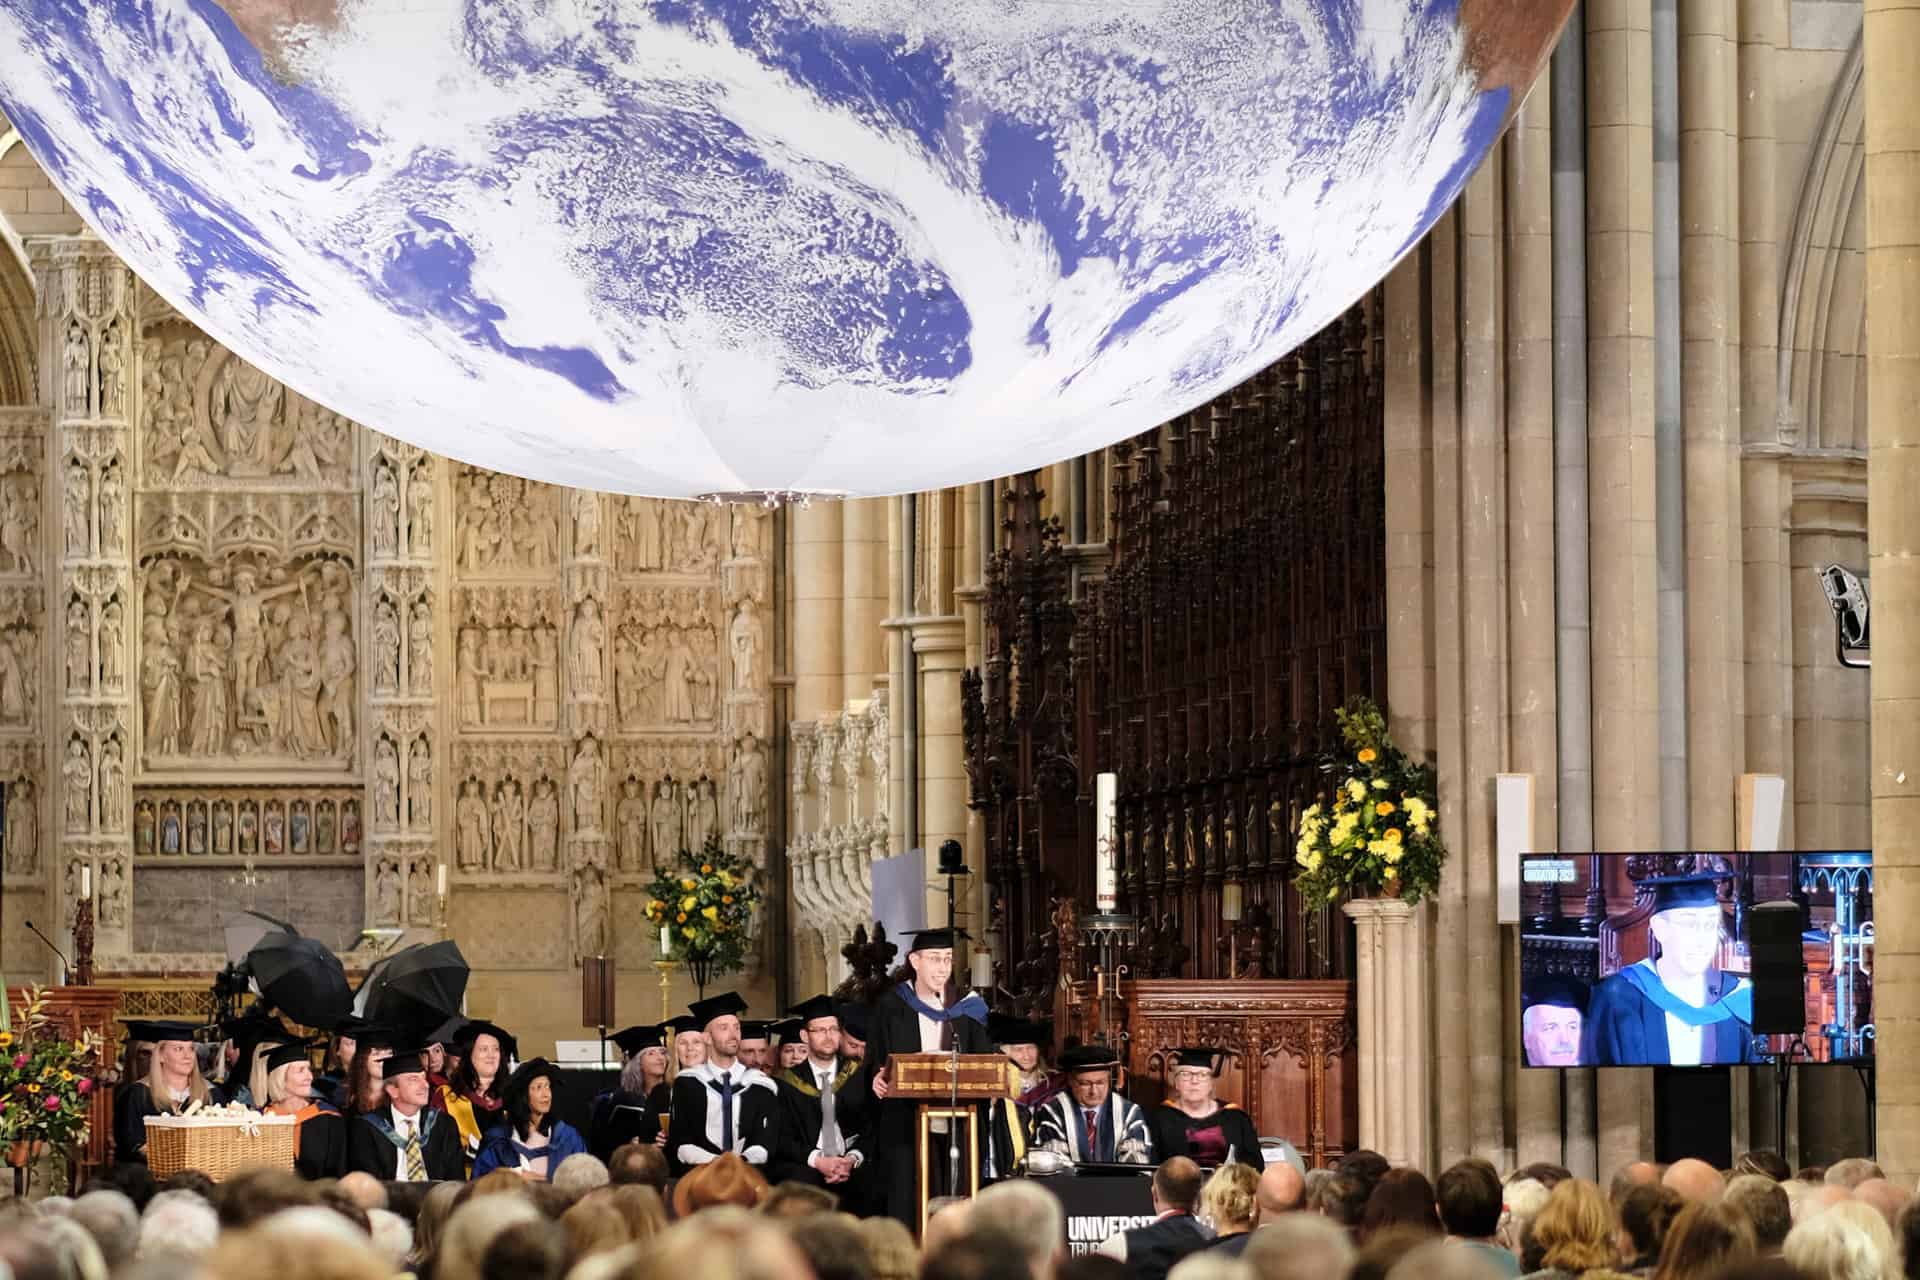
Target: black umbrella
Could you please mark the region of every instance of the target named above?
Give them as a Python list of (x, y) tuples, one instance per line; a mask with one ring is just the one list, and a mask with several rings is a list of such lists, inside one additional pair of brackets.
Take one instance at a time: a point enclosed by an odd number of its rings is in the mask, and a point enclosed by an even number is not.
[(422, 1040), (460, 1013), (471, 968), (452, 939), (412, 946), (392, 955), (362, 983), (362, 1014), (370, 1021), (396, 1028), (411, 1038)]
[(353, 996), (339, 958), (319, 940), (278, 932), (265, 935), (247, 954), (246, 962), (260, 991), (262, 999), (305, 1026), (331, 1030), (350, 1010)]

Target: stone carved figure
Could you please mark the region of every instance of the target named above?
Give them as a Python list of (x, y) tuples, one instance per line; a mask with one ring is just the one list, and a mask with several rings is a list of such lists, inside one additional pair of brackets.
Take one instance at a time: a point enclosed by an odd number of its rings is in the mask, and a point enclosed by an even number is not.
[(372, 909), (373, 918), (377, 923), (386, 924), (398, 923), (401, 918), (401, 882), (397, 865), (393, 859), (383, 858), (379, 862), (375, 880)]
[(590, 736), (583, 740), (569, 769), (569, 784), (572, 794), (574, 831), (584, 832), (601, 830), (601, 802), (604, 767), (596, 739)]
[(29, 633), (22, 628), (14, 632), (0, 631), (0, 725), (26, 725), (31, 717), (32, 705), (30, 692), (37, 674), (25, 660), (24, 639)]
[(63, 356), (64, 366), (63, 388), (66, 414), (84, 416), (89, 412), (90, 368), (90, 344), (87, 334), (77, 319), (69, 322)]
[(374, 824), (384, 829), (397, 829), (400, 824), (399, 794), (400, 790), (400, 770), (395, 743), (390, 737), (382, 736), (378, 739), (374, 768)]
[(521, 478), (467, 468), (455, 482), (458, 516), (456, 566), (471, 573), (550, 568), (558, 563), (558, 523), (554, 490)]
[(375, 466), (369, 504), (369, 519), (372, 554), (376, 557), (391, 557), (397, 554), (400, 516), (400, 492), (393, 468), (384, 460)]
[(551, 779), (541, 778), (534, 786), (527, 808), (527, 823), (531, 869), (535, 871), (553, 871), (558, 869), (558, 847), (559, 803), (557, 791)]
[(457, 696), (460, 720), (463, 725), (478, 726), (484, 722), (482, 686), (487, 673), (481, 653), (479, 629), (472, 627), (465, 627), (460, 630), (456, 660), (456, 674)]
[(100, 862), (100, 923), (107, 928), (125, 928), (128, 920), (128, 888), (124, 859), (109, 856)]
[(229, 359), (222, 369), (213, 393), (211, 417), (234, 476), (264, 476), (273, 473), (285, 454), (280, 441), (284, 387), (266, 374), (238, 359)]
[(749, 732), (743, 738), (730, 767), (729, 786), (735, 830), (742, 833), (759, 833), (765, 830), (767, 777), (765, 753), (753, 733)]
[(496, 786), (493, 802), (492, 821), (494, 848), (494, 869), (503, 872), (519, 872), (523, 866), (522, 848), (526, 814), (524, 797), (519, 782), (507, 779)]
[(397, 614), (392, 601), (382, 597), (376, 606), (372, 640), (374, 669), (374, 692), (391, 695), (398, 693), (399, 671), (400, 633)]
[(759, 655), (762, 647), (761, 623), (757, 612), (743, 604), (736, 612), (729, 631), (729, 648), (732, 659), (733, 675), (733, 687), (737, 690), (749, 690), (758, 686)]
[(718, 833), (719, 819), (715, 782), (709, 778), (702, 778), (690, 784), (686, 791), (687, 812), (685, 829), (687, 848), (696, 855), (704, 849), (710, 836)]
[(682, 840), (683, 824), (683, 812), (676, 786), (670, 779), (662, 779), (656, 785), (650, 811), (650, 847), (655, 867), (670, 867), (685, 847)]
[(411, 612), (408, 635), (408, 686), (413, 696), (431, 696), (433, 680), (433, 631), (431, 611), (426, 600), (422, 599), (415, 602)]
[(8, 788), (6, 797), (5, 866), (10, 873), (35, 874), (38, 870), (38, 829), (35, 788), (31, 780), (23, 779)]
[(598, 495), (588, 490), (574, 490), (571, 499), (571, 509), (574, 526), (574, 551), (576, 556), (583, 558), (598, 558), (601, 554), (601, 511)]
[(664, 567), (662, 524), (663, 503), (654, 499), (632, 496), (626, 499), (623, 519), (626, 527), (625, 535), (629, 548), (629, 564), (632, 569), (643, 571), (659, 570)]
[(638, 781), (630, 779), (623, 784), (622, 795), (616, 810), (617, 852), (619, 870), (628, 872), (645, 870), (648, 864), (646, 856), (646, 838), (648, 818), (648, 804)]
[(572, 647), (570, 675), (575, 696), (587, 699), (602, 698), (602, 671), (605, 630), (596, 600), (586, 599), (578, 606), (572, 631)]
[(68, 750), (62, 764), (62, 775), (65, 783), (67, 828), (71, 831), (87, 831), (91, 815), (91, 805), (94, 782), (94, 770), (87, 744), (76, 736), (69, 741)]
[(39, 534), (40, 497), (35, 475), (22, 471), (0, 477), (0, 563), (10, 575), (30, 575), (35, 572)]
[(605, 851), (597, 842), (583, 842), (576, 853), (573, 890), (576, 912), (576, 942), (577, 958), (604, 955), (607, 941), (608, 903)]
[(125, 335), (117, 319), (108, 328), (103, 336), (98, 356), (100, 411), (102, 417), (121, 417), (125, 415), (126, 367)]
[(124, 829), (124, 815), (128, 796), (126, 770), (119, 740), (110, 738), (102, 745), (97, 795), (97, 810), (100, 830), (116, 833)]
[(664, 663), (663, 685), (664, 695), (664, 719), (674, 723), (690, 723), (696, 718), (693, 697), (693, 655), (683, 633), (674, 631), (668, 639)]
[(117, 691), (123, 687), (125, 679), (125, 624), (124, 609), (116, 597), (104, 606), (101, 617), (99, 639), (102, 688)]
[(415, 859), (412, 864), (409, 876), (408, 894), (409, 917), (412, 923), (418, 925), (430, 925), (433, 921), (435, 900), (433, 863), (426, 859)]
[(86, 467), (75, 460), (66, 468), (64, 493), (65, 550), (69, 557), (84, 558), (91, 552), (88, 511), (91, 487)]
[(737, 559), (750, 559), (762, 555), (762, 530), (768, 518), (768, 513), (765, 508), (739, 504), (732, 508), (731, 549), (732, 556)]
[(347, 618), (343, 611), (331, 610), (325, 615), (320, 655), (324, 729), (328, 732), (333, 754), (344, 762), (351, 762), (355, 747), (354, 723), (356, 650), (351, 637), (347, 632)]
[(534, 690), (534, 716), (536, 724), (551, 725), (558, 722), (559, 642), (557, 629), (548, 624), (535, 629), (533, 634), (534, 654), (532, 661), (532, 674)]
[(409, 826), (417, 830), (429, 828), (431, 824), (432, 774), (431, 749), (424, 735), (414, 741), (410, 749), (407, 770), (407, 801)]
[(142, 659), (142, 686), (146, 699), (146, 741), (149, 757), (168, 757), (178, 755), (182, 730), (181, 685), (182, 661), (165, 624), (160, 618), (149, 616), (145, 626)]
[(66, 630), (64, 641), (67, 687), (70, 692), (83, 695), (91, 691), (92, 658), (86, 605), (78, 600), (69, 601), (66, 616)]
[(457, 863), (462, 871), (478, 871), (486, 868), (490, 854), (487, 804), (477, 780), (469, 779), (463, 785), (456, 806), (456, 827), (455, 838)]
[(126, 486), (118, 460), (108, 464), (101, 474), (99, 488), (98, 525), (101, 555), (114, 555), (124, 550), (124, 512), (126, 497)]
[(407, 500), (408, 528), (407, 543), (410, 554), (416, 558), (427, 558), (431, 552), (433, 505), (433, 487), (429, 464), (423, 461), (414, 466), (408, 480)]

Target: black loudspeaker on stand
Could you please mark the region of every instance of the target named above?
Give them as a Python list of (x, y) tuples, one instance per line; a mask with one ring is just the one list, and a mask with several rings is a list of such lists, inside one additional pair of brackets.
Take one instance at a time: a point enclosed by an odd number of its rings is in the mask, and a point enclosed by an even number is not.
[(1802, 943), (1802, 911), (1794, 901), (1774, 901), (1755, 905), (1749, 917), (1750, 976), (1753, 996), (1753, 1033), (1757, 1036), (1788, 1036), (1784, 1048), (1773, 1056), (1776, 1090), (1776, 1141), (1782, 1154), (1786, 1153), (1792, 1065), (1796, 1053), (1805, 1054), (1805, 970)]

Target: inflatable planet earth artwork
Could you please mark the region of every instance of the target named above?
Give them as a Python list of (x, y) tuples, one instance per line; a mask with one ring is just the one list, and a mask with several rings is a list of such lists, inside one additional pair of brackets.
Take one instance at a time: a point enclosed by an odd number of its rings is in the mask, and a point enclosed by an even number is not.
[(552, 482), (663, 496), (764, 491), (869, 494), (919, 490), (1009, 473), (1104, 446), (1188, 410), (1269, 364), (1361, 297), (1442, 215), (1527, 94), (1572, 0), (0, 0), (0, 105), (45, 171), (92, 227), (162, 296), (218, 340), (294, 389), (362, 423), (453, 457)]

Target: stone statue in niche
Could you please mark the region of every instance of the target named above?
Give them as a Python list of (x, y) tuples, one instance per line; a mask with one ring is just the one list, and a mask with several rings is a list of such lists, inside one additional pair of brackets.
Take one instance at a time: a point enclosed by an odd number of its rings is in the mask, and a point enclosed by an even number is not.
[(101, 555), (116, 555), (124, 550), (124, 512), (126, 497), (126, 488), (120, 465), (117, 459), (107, 465), (100, 476), (98, 525)]
[(534, 785), (527, 809), (527, 821), (531, 869), (535, 871), (554, 871), (558, 869), (558, 844), (559, 804), (557, 791), (552, 780), (543, 777)]
[(484, 707), (482, 695), (482, 683), (486, 674), (481, 653), (481, 637), (479, 629), (471, 626), (460, 629), (456, 665), (457, 700), (461, 724), (478, 725), (484, 723)]
[(693, 669), (694, 657), (683, 632), (676, 631), (669, 634), (666, 643), (663, 683), (664, 699), (664, 719), (673, 723), (690, 723), (696, 718), (693, 697)]
[(341, 610), (328, 610), (323, 623), (324, 633), (320, 651), (323, 728), (327, 731), (335, 756), (349, 765), (356, 749), (354, 724), (356, 649), (347, 629), (347, 617)]
[(398, 483), (392, 468), (387, 462), (381, 461), (375, 466), (369, 504), (369, 519), (372, 554), (376, 557), (391, 557), (397, 554), (400, 513), (400, 497)]
[(117, 691), (123, 687), (125, 678), (125, 625), (124, 610), (118, 598), (108, 600), (102, 611), (99, 638), (102, 688)]
[(265, 476), (273, 473), (286, 454), (282, 439), (284, 387), (265, 373), (236, 358), (228, 360), (220, 372), (212, 397), (211, 420), (218, 433), (233, 476)]
[(479, 780), (469, 779), (464, 782), (456, 806), (456, 827), (455, 838), (457, 863), (462, 871), (478, 871), (486, 868), (489, 856), (488, 810)]
[(217, 630), (212, 619), (203, 617), (196, 625), (188, 654), (187, 673), (191, 693), (190, 754), (214, 755), (224, 752), (229, 719), (227, 671), (231, 634), (223, 624)]
[(685, 833), (688, 850), (697, 854), (705, 848), (709, 837), (718, 831), (718, 808), (715, 784), (711, 778), (702, 778), (689, 784), (686, 791), (687, 812)]
[(80, 899), (80, 883), (82, 869), (88, 865), (89, 859), (76, 857), (68, 860), (66, 868), (65, 883), (65, 897), (69, 904), (76, 902)]
[(670, 867), (684, 847), (682, 839), (683, 825), (683, 813), (675, 784), (669, 779), (661, 779), (656, 785), (650, 812), (651, 853), (655, 867)]
[(87, 334), (78, 320), (71, 320), (68, 327), (63, 355), (64, 365), (64, 378), (63, 383), (65, 410), (68, 415), (83, 416), (89, 413), (90, 346)]
[(100, 411), (103, 417), (121, 417), (125, 416), (126, 372), (125, 334), (119, 321), (115, 320), (104, 333), (98, 356)]
[(532, 666), (535, 723), (543, 725), (557, 724), (558, 708), (559, 639), (556, 628), (544, 625), (534, 629), (533, 640), (535, 650)]
[(736, 612), (729, 631), (729, 644), (733, 669), (733, 687), (741, 691), (758, 687), (759, 655), (763, 646), (761, 624), (757, 613), (743, 604)]
[(590, 736), (583, 740), (569, 769), (569, 785), (572, 793), (574, 826), (575, 831), (598, 831), (601, 827), (602, 780), (604, 768), (596, 739)]
[(67, 828), (71, 831), (86, 831), (90, 822), (92, 793), (94, 784), (94, 769), (86, 743), (76, 736), (69, 741), (66, 756), (62, 764), (62, 774), (66, 789), (66, 810)]
[(628, 634), (616, 633), (614, 649), (615, 677), (614, 682), (615, 712), (618, 721), (623, 727), (640, 724), (639, 701), (643, 684), (638, 647)]
[(417, 859), (412, 862), (409, 878), (409, 913), (411, 922), (417, 925), (429, 925), (433, 922), (435, 894), (432, 862), (426, 859)]
[(637, 571), (654, 571), (664, 567), (662, 516), (664, 504), (657, 500), (630, 495), (624, 501), (620, 517), (620, 537), (626, 549), (626, 567)]
[(601, 518), (599, 498), (592, 491), (574, 490), (571, 499), (571, 508), (574, 525), (574, 549), (576, 556), (583, 558), (598, 558), (601, 554)]
[(128, 887), (124, 860), (117, 857), (109, 857), (102, 860), (100, 868), (100, 921), (103, 926), (111, 928), (124, 928), (128, 921)]
[(0, 564), (6, 564), (5, 572), (14, 575), (30, 575), (35, 572), (39, 534), (40, 497), (35, 476), (29, 472), (15, 472), (0, 478)]
[(432, 772), (431, 750), (424, 735), (414, 741), (410, 748), (407, 769), (407, 801), (409, 826), (415, 829), (425, 829), (431, 826)]
[(10, 873), (33, 874), (38, 872), (38, 826), (34, 783), (29, 779), (22, 779), (6, 789), (5, 867)]
[(605, 954), (608, 916), (606, 865), (605, 849), (596, 842), (583, 842), (576, 853), (573, 891), (576, 911), (576, 944), (579, 958)]
[(26, 657), (28, 630), (24, 627), (11, 631), (0, 631), (0, 725), (23, 726), (30, 721), (32, 709), (31, 692), (38, 675)]
[(432, 478), (429, 464), (423, 460), (413, 467), (409, 476), (407, 496), (408, 514), (408, 545), (410, 554), (416, 558), (427, 558), (431, 553), (433, 498)]
[(379, 694), (392, 695), (398, 693), (400, 637), (398, 618), (393, 603), (383, 596), (376, 605), (372, 639), (374, 670), (374, 691)]
[(744, 833), (760, 833), (765, 829), (767, 780), (765, 753), (754, 734), (749, 732), (743, 738), (731, 765), (729, 783), (735, 830)]
[(689, 668), (690, 698), (694, 721), (705, 722), (714, 719), (718, 681), (718, 660), (714, 647), (715, 641), (712, 631), (702, 628), (692, 633), (691, 642), (694, 659)]
[(495, 871), (517, 872), (523, 869), (523, 851), (522, 846), (526, 815), (524, 797), (518, 782), (508, 778), (495, 787), (492, 817)]
[(572, 653), (570, 673), (574, 695), (582, 698), (597, 699), (602, 698), (602, 670), (605, 630), (596, 600), (586, 599), (577, 608), (572, 633)]
[(382, 858), (379, 862), (374, 885), (372, 912), (375, 921), (384, 924), (398, 923), (400, 919), (401, 882), (397, 867), (393, 859)]
[(430, 608), (423, 598), (415, 603), (411, 612), (408, 639), (408, 683), (413, 696), (430, 696), (432, 690), (433, 670), (433, 630)]
[(116, 833), (124, 829), (124, 808), (127, 796), (127, 776), (119, 740), (110, 738), (101, 746), (97, 808), (100, 830)]
[(648, 818), (648, 804), (639, 782), (630, 778), (622, 785), (622, 796), (616, 810), (616, 827), (618, 843), (618, 867), (627, 873), (646, 869), (646, 838)]
[(70, 693), (85, 695), (91, 691), (92, 658), (86, 605), (78, 599), (68, 602), (64, 642), (67, 688)]
[(742, 504), (732, 508), (731, 551), (735, 559), (749, 559), (762, 555), (762, 530), (768, 518), (766, 509)]
[(75, 460), (66, 467), (64, 494), (65, 544), (68, 557), (83, 558), (91, 552), (89, 533), (88, 508), (91, 495), (89, 478), (86, 467)]
[(455, 555), (457, 567), (472, 573), (546, 569), (558, 564), (558, 524), (554, 490), (516, 477), (467, 468), (455, 482), (459, 523)]
[(399, 825), (399, 785), (400, 771), (395, 744), (392, 739), (383, 736), (378, 739), (374, 767), (374, 825), (383, 829), (396, 829)]

